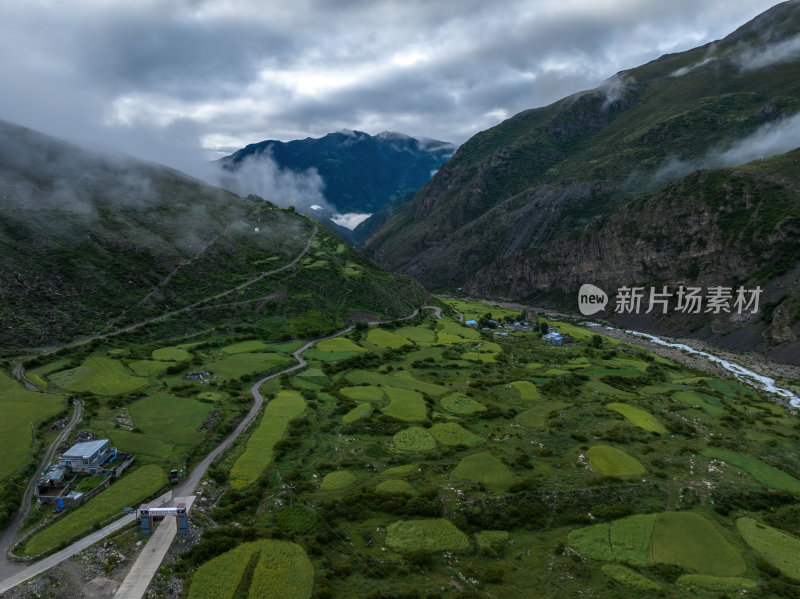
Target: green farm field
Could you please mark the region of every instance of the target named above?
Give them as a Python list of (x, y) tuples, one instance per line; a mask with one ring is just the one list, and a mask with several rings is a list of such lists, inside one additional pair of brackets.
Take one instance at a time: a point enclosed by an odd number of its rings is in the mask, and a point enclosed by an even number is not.
[(166, 478), (162, 469), (154, 465), (147, 465), (127, 473), (119, 480), (115, 482), (102, 492), (74, 510), (69, 510), (52, 524), (42, 529), (27, 540), (24, 546), (24, 555), (33, 556), (53, 548), (113, 516), (122, 513), (122, 508), (130, 506), (137, 507), (140, 502), (157, 491), (164, 485)]
[[(554, 347), (528, 332), (499, 337), (429, 313), (401, 324), (363, 328), (317, 344), (305, 353), (307, 367), (262, 385), (267, 401), (262, 415), (215, 467), (205, 492), (218, 497), (202, 518), (193, 516), (203, 534), (196, 549), (184, 550), (171, 577), (182, 577), (189, 597), (257, 597), (276, 589), (292, 597), (273, 576), (292, 577), (265, 558), (267, 543), (278, 543), (294, 556), (284, 562), (303, 574), (293, 583), (306, 596), (363, 597), (404, 596), (460, 596), (449, 581), (456, 580), (468, 596), (526, 599), (534, 588), (543, 597), (591, 596), (608, 599), (664, 595), (678, 599), (714, 599), (746, 589), (751, 596), (778, 597), (796, 579), (790, 555), (800, 534), (794, 518), (800, 508), (794, 493), (800, 470), (797, 418), (767, 397), (739, 384), (694, 371), (614, 339), (594, 348), (591, 334), (576, 324), (547, 319), (548, 325), (574, 332), (575, 342)], [(137, 452), (137, 463), (165, 468), (205, 444), (213, 433), (199, 428), (213, 411), (221, 413), (220, 437), (249, 406), (245, 368), (207, 383), (183, 380), (182, 372), (148, 374), (145, 386), (123, 395), (89, 398), (89, 425), (123, 449)], [(288, 352), (301, 346), (301, 340), (265, 349), (256, 334), (240, 331), (233, 337), (216, 336), (205, 344), (188, 346), (174, 340), (106, 355), (131, 376), (149, 369), (154, 347), (185, 350), (194, 361), (184, 372), (230, 360), (261, 361), (264, 354), (290, 363)], [(134, 430), (113, 426), (121, 417), (129, 418)], [(54, 368), (46, 377), (68, 372)]]
[(57, 413), (64, 407), (65, 402), (61, 396), (32, 392), (26, 389), (10, 376), (0, 371), (0, 408), (4, 415), (0, 422), (0, 437), (3, 441), (0, 445), (0, 480), (6, 479), (27, 463), (30, 458), (30, 450), (32, 443), (31, 427)]
[(133, 375), (121, 362), (104, 356), (94, 356), (87, 358), (78, 368), (53, 373), (47, 378), (51, 383), (64, 390), (75, 392), (89, 392), (99, 395), (110, 396), (130, 392), (146, 386), (147, 379)]
[(268, 372), (284, 365), (291, 364), (284, 355), (277, 353), (236, 353), (229, 356), (218, 359), (205, 365), (205, 369), (221, 378), (234, 379), (245, 376)]
[(253, 483), (264, 471), (271, 461), (274, 447), (284, 434), (291, 420), (301, 415), (306, 410), (306, 403), (302, 396), (295, 391), (283, 390), (267, 403), (260, 423), (248, 440), (245, 451), (237, 460), (232, 467), (230, 476), (233, 488), (244, 488)]

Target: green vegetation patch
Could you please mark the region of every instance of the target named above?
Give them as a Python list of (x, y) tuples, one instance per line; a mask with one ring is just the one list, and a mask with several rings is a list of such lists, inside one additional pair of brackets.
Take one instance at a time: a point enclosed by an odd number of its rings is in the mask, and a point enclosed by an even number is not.
[(56, 395), (46, 394), (29, 391), (4, 372), (0, 371), (0, 406), (3, 416), (0, 421), (0, 481), (13, 474), (30, 459), (31, 446), (32, 442), (30, 424), (35, 424), (59, 412), (63, 405), (63, 397)]
[(597, 377), (610, 376), (633, 377), (637, 377), (641, 375), (641, 372), (633, 368), (592, 368), (584, 371), (586, 374)]
[(314, 583), (314, 571), (313, 566), (303, 548), (296, 544), (286, 541), (265, 539), (243, 544), (214, 558), (201, 566), (193, 576), (188, 599), (233, 599), (237, 597), (252, 599), (308, 599), (312, 596)]
[(358, 345), (351, 340), (343, 337), (336, 337), (331, 339), (326, 339), (319, 342), (314, 346), (320, 351), (339, 353), (341, 352), (354, 353), (366, 352), (366, 349)]
[(181, 346), (176, 346), (174, 347), (167, 347), (154, 350), (151, 355), (153, 360), (160, 361), (175, 362), (188, 361), (192, 359), (192, 354)]
[(572, 531), (568, 536), (569, 543), (583, 555), (599, 560), (620, 562), (643, 566), (655, 563), (676, 565), (696, 573), (724, 577), (735, 576), (745, 572), (746, 565), (742, 557), (709, 520), (694, 512), (664, 512), (659, 514), (637, 515)]
[(410, 374), (404, 372), (396, 375), (389, 375), (363, 370), (355, 370), (347, 373), (346, 378), (349, 381), (357, 385), (362, 384), (385, 387), (394, 387), (422, 392), (436, 396), (441, 395), (447, 391), (446, 387), (430, 383), (426, 383), (413, 378)]
[(613, 521), (609, 525), (609, 542), (612, 555), (614, 560), (636, 565), (644, 565), (650, 562), (649, 555), (651, 551), (652, 533), (657, 516), (650, 514), (636, 515)]
[(321, 490), (326, 491), (332, 491), (344, 489), (353, 484), (357, 480), (354, 474), (345, 470), (340, 470), (326, 474), (321, 483)]
[(698, 574), (684, 574), (679, 577), (676, 582), (678, 585), (692, 589), (699, 589), (724, 593), (740, 593), (755, 589), (759, 586), (756, 581), (739, 577), (722, 577)]
[(415, 464), (403, 464), (403, 465), (392, 467), (385, 470), (381, 473), (382, 476), (403, 477), (411, 475), (415, 472)]
[(312, 367), (304, 370), (295, 376), (300, 379), (301, 379), (320, 385), (327, 385), (330, 380), (320, 368)]
[(606, 405), (607, 408), (621, 414), (633, 424), (645, 430), (662, 434), (666, 434), (667, 430), (661, 422), (650, 413), (640, 408), (626, 404), (614, 402)]
[(272, 349), (266, 343), (260, 340), (249, 340), (226, 346), (222, 348), (222, 354), (231, 355), (242, 353), (258, 352), (264, 350)]
[(133, 403), (130, 407), (130, 412), (137, 427), (146, 435), (155, 440), (162, 440), (176, 446), (189, 447), (199, 442), (203, 435), (198, 429), (206, 419), (212, 408), (209, 404), (190, 398), (162, 394), (147, 397)]
[(206, 365), (205, 368), (220, 378), (235, 379), (244, 376), (267, 372), (274, 369), (280, 365), (288, 363), (286, 356), (276, 353), (241, 353), (224, 357)]
[(247, 442), (246, 449), (233, 465), (230, 472), (230, 483), (232, 488), (241, 489), (253, 483), (263, 472), (270, 463), (272, 458), (274, 445), (282, 438), (290, 421), (299, 416), (305, 411), (306, 403), (304, 399), (298, 392), (290, 390), (281, 390), (276, 397), (268, 402), (260, 423)]
[(436, 449), (436, 442), (434, 438), (426, 429), (419, 427), (412, 427), (400, 431), (393, 436), (393, 442), (394, 448), (403, 451), (428, 451)]
[(465, 320), (478, 320), (486, 314), (491, 314), (493, 319), (501, 319), (507, 316), (516, 319), (519, 317), (520, 311), (488, 304), (481, 302), (470, 301), (445, 298), (439, 298), (448, 305), (461, 313)]
[(340, 389), (340, 393), (346, 397), (360, 401), (381, 401), (384, 397), (384, 393), (381, 388), (372, 386), (358, 386), (356, 387), (344, 387)]
[(515, 381), (509, 384), (519, 392), (520, 396), (523, 400), (537, 400), (541, 399), (541, 395), (536, 385), (529, 381)]
[(431, 427), (430, 432), (439, 444), (443, 446), (456, 447), (470, 447), (478, 445), (484, 442), (484, 439), (472, 433), (456, 423), (437, 423)]
[(605, 564), (601, 569), (604, 574), (616, 582), (625, 586), (645, 591), (657, 591), (661, 590), (661, 585), (654, 581), (624, 566), (616, 564)]
[(43, 390), (47, 390), (48, 385), (44, 378), (38, 374), (31, 372), (25, 372), (25, 378), (26, 378), (40, 389)]
[(161, 462), (168, 459), (173, 452), (173, 446), (162, 440), (142, 433), (129, 431), (121, 428), (108, 428), (104, 432), (106, 436), (110, 439), (112, 445), (124, 452), (128, 452), (136, 454), (137, 460), (142, 460), (150, 457), (150, 462), (157, 461)]
[(414, 495), (415, 493), (413, 488), (407, 481), (400, 479), (388, 479), (378, 484), (375, 488), (376, 493), (392, 495)]
[(423, 396), (418, 392), (406, 389), (388, 388), (384, 390), (390, 400), (390, 404), (382, 409), (385, 414), (396, 419), (406, 421), (421, 421), (427, 419), (427, 407)]
[(737, 528), (742, 537), (748, 545), (762, 556), (769, 563), (780, 570), (782, 574), (800, 582), (800, 538), (761, 523), (752, 518), (743, 517), (736, 520)]
[(600, 472), (608, 476), (620, 477), (637, 476), (644, 474), (645, 469), (640, 462), (623, 451), (619, 449), (606, 445), (592, 446), (587, 452), (590, 464), (593, 470)]
[(82, 365), (76, 368), (55, 373), (49, 376), (50, 380), (58, 386), (69, 391), (78, 392), (88, 392), (98, 395), (108, 396), (126, 393), (141, 388), (147, 384), (147, 379), (131, 375), (121, 362), (104, 356), (94, 356), (86, 359)]
[(754, 457), (743, 455), (733, 451), (715, 447), (708, 447), (701, 452), (705, 457), (718, 459), (746, 471), (758, 481), (769, 487), (794, 493), (800, 493), (800, 481), (785, 472), (773, 467)]
[(402, 336), (415, 343), (421, 345), (431, 344), (435, 342), (436, 337), (435, 332), (428, 328), (420, 326), (406, 326), (396, 330), (397, 334)]
[(366, 418), (370, 416), (373, 410), (373, 405), (368, 403), (364, 403), (355, 407), (342, 417), (342, 421), (347, 424), (355, 422), (363, 418)]
[(310, 507), (301, 505), (293, 505), (290, 501), (290, 505), (282, 505), (276, 508), (273, 512), (273, 517), (276, 524), (284, 531), (302, 534), (309, 534), (316, 529), (318, 522), (318, 518), (314, 509)]
[(646, 565), (650, 564), (649, 555), (651, 544), (653, 526), (657, 515), (636, 515), (614, 521), (610, 523), (599, 524), (574, 530), (569, 533), (568, 540), (573, 547), (582, 554), (591, 558), (606, 561), (620, 561), (634, 565)]
[(409, 340), (399, 335), (380, 328), (371, 328), (367, 335), (366, 341), (379, 347), (393, 349), (412, 344)]
[(726, 540), (709, 520), (693, 512), (664, 512), (657, 517), (653, 530), (652, 557), (654, 562), (680, 566), (696, 573), (724, 577), (737, 575), (746, 571), (746, 565), (742, 557), (730, 543)]
[(517, 415), (515, 420), (524, 426), (534, 429), (541, 429), (547, 427), (547, 420), (550, 414), (557, 412), (565, 408), (569, 407), (570, 404), (560, 401), (548, 401), (540, 403), (533, 407)]
[(474, 537), (477, 545), (482, 548), (491, 548), (493, 545), (504, 544), (510, 539), (510, 532), (503, 530), (483, 530), (475, 533)]
[(505, 488), (513, 482), (514, 478), (513, 472), (499, 459), (488, 453), (479, 453), (464, 457), (451, 473), (451, 481), (476, 481), (490, 487)]
[(722, 393), (727, 397), (733, 397), (737, 394), (752, 397), (756, 397), (757, 395), (753, 390), (743, 385), (733, 381), (714, 378), (707, 381), (711, 388)]
[(113, 483), (109, 487), (74, 510), (70, 511), (50, 525), (33, 534), (25, 544), (24, 554), (30, 556), (37, 555), (60, 544), (117, 514), (121, 514), (124, 507), (136, 506), (143, 500), (157, 491), (165, 484), (165, 476), (161, 468), (155, 465), (147, 465), (127, 474)]
[(478, 412), (485, 411), (486, 407), (481, 403), (466, 396), (458, 393), (454, 393), (442, 398), (440, 403), (443, 409), (456, 414), (469, 415)]
[(300, 340), (275, 345), (271, 346), (272, 350), (276, 351), (281, 353), (290, 354), (301, 348), (305, 343), (304, 341)]
[(145, 377), (154, 376), (166, 371), (166, 370), (175, 363), (150, 360), (139, 360), (128, 364), (129, 368), (138, 376)]
[(491, 353), (469, 352), (465, 352), (462, 356), (463, 359), (468, 361), (486, 363), (491, 363), (496, 362), (496, 358), (497, 354)]
[(596, 380), (592, 380), (587, 382), (583, 385), (584, 393), (590, 397), (597, 396), (609, 396), (625, 398), (633, 398), (637, 396), (635, 394), (623, 391), (601, 381)]
[(465, 550), (471, 547), (467, 536), (448, 520), (442, 518), (421, 520), (397, 521), (387, 527), (386, 539), (387, 545), (397, 550), (404, 552), (417, 549), (424, 549), (432, 551), (455, 550)]
[(437, 334), (437, 343), (447, 345), (465, 343), (472, 341), (465, 337), (460, 336), (460, 335), (443, 331), (439, 331)]
[(715, 418), (719, 418), (725, 415), (725, 409), (720, 405), (718, 400), (710, 396), (688, 391), (677, 391), (672, 395), (676, 400), (691, 407), (697, 407), (701, 409), (709, 415)]

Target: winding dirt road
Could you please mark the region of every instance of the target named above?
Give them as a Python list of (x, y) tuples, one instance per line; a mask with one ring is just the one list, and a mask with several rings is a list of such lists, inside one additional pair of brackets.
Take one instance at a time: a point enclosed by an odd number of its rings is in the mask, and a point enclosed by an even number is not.
[(236, 286), (188, 305), (105, 333), (101, 333), (79, 338), (69, 343), (41, 348), (48, 352), (56, 351), (63, 348), (70, 348), (88, 344), (95, 340), (107, 338), (118, 334), (132, 331), (146, 325), (166, 319), (191, 310), (245, 288), (262, 279), (293, 267), (306, 255), (318, 231), (318, 227), (314, 225), (312, 232), (308, 239), (304, 248), (293, 260), (285, 265), (270, 271), (265, 272)]

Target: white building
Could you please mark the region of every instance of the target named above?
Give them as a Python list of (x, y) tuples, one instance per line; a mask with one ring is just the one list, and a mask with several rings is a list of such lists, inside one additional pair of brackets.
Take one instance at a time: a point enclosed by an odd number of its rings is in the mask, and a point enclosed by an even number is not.
[(58, 465), (75, 472), (83, 472), (91, 474), (95, 474), (100, 466), (108, 460), (116, 456), (116, 448), (109, 446), (109, 439), (98, 440), (78, 443), (59, 456), (57, 461)]

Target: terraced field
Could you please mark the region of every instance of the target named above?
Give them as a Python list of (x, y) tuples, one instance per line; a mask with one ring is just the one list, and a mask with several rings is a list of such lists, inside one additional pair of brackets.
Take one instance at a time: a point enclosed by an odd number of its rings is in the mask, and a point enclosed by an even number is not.
[(262, 420), (249, 439), (244, 453), (238, 458), (231, 469), (230, 477), (232, 487), (240, 489), (252, 484), (264, 471), (271, 461), (275, 445), (283, 436), (291, 420), (301, 415), (306, 410), (306, 402), (300, 394), (294, 391), (283, 390), (267, 403)]
[(275, 599), (309, 599), (312, 595), (314, 583), (314, 569), (304, 550), (296, 544), (285, 541), (261, 540), (243, 544), (213, 559), (202, 566), (194, 576), (188, 597), (192, 599), (233, 599), (237, 597)]
[(147, 385), (147, 379), (135, 376), (119, 361), (103, 356), (94, 356), (87, 358), (79, 367), (54, 373), (47, 379), (57, 387), (71, 392), (87, 392), (99, 395), (108, 396), (123, 394), (139, 389)]
[[(666, 595), (678, 599), (718, 599), (722, 594), (788, 598), (800, 588), (795, 562), (800, 562), (798, 418), (766, 397), (738, 383), (691, 370), (608, 337), (596, 348), (592, 330), (546, 318), (548, 325), (573, 335), (575, 342), (553, 347), (532, 333), (512, 332), (506, 338), (467, 328), (455, 320), (428, 314), (396, 324), (357, 328), (305, 351), (306, 367), (262, 386), (268, 401), (259, 420), (214, 468), (207, 492), (221, 494), (198, 522), (205, 531), (196, 549), (184, 552), (170, 577), (182, 577), (189, 597), (261, 597), (279, 589), (283, 596), (364, 597), (587, 597), (610, 599)], [(135, 448), (140, 463), (166, 463), (190, 452), (248, 408), (246, 390), (255, 378), (243, 370), (206, 382), (182, 379), (185, 373), (230, 360), (283, 359), (303, 344), (297, 341), (264, 346), (258, 334), (242, 330), (187, 347), (176, 340), (102, 354), (135, 380), (141, 374), (147, 385), (129, 394), (89, 398), (91, 429), (105, 433), (122, 448)], [(67, 360), (39, 374), (48, 382), (100, 355), (96, 353)], [(476, 305), (471, 314), (505, 315), (486, 305)], [(162, 371), (164, 363), (182, 365)]]

